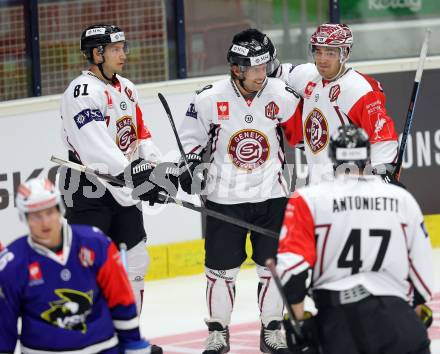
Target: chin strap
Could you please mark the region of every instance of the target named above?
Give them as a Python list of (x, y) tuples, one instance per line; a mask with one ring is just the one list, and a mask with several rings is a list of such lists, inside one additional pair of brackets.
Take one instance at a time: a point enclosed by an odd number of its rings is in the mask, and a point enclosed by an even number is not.
[(116, 77), (116, 74), (113, 74), (111, 78), (107, 77), (104, 72), (102, 64), (105, 62), (103, 62), (98, 64), (97, 65), (102, 76), (108, 81), (113, 83)]

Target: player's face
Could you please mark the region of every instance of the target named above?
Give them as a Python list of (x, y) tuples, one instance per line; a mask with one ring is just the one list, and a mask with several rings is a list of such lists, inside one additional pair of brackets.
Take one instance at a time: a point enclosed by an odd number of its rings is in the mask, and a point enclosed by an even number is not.
[(340, 48), (335, 48), (320, 46), (314, 46), (312, 53), (314, 58), (317, 69), (321, 76), (325, 79), (333, 79), (339, 72), (341, 66), (340, 59)]
[(254, 92), (259, 91), (262, 87), (266, 79), (267, 75), (267, 64), (262, 64), (255, 66), (247, 67), (244, 73), (244, 83), (248, 91)]
[(128, 51), (125, 42), (115, 42), (117, 43), (112, 43), (105, 46), (104, 57), (105, 57), (105, 61), (103, 65), (105, 71), (112, 74), (114, 73), (121, 74), (127, 58)]
[(61, 227), (62, 227), (60, 219), (61, 215), (57, 207), (56, 206), (39, 211), (33, 212), (27, 214), (27, 219), (30, 231), (31, 236), (34, 242), (35, 242), (49, 248), (58, 246), (61, 241)]

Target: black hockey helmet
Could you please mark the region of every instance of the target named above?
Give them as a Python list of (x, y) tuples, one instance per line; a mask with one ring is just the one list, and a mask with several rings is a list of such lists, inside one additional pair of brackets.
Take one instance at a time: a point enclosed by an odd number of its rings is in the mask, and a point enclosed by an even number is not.
[(241, 67), (245, 67), (254, 66), (267, 63), (267, 74), (270, 75), (279, 65), (279, 61), (277, 57), (276, 49), (268, 36), (256, 29), (250, 28), (234, 35), (232, 42), (227, 54), (227, 61), (232, 65), (237, 65)]
[(340, 126), (335, 133), (331, 136), (329, 146), (329, 156), (333, 163), (335, 169), (340, 165), (346, 163), (355, 165), (362, 170), (370, 160), (370, 144), (368, 135), (363, 129), (351, 124)]
[(110, 43), (121, 42), (121, 41), (125, 42), (124, 51), (128, 54), (128, 49), (127, 44), (124, 33), (118, 26), (106, 24), (98, 24), (90, 26), (83, 31), (81, 35), (80, 45), (80, 49), (88, 60), (93, 63), (93, 57), (92, 52), (93, 48), (98, 48), (99, 53), (103, 54), (105, 46)]

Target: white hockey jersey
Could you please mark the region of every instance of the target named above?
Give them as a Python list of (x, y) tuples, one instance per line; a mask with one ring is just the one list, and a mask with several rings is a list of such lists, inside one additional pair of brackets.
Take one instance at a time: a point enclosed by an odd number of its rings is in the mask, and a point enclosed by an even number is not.
[(333, 182), (325, 182), (297, 190), (289, 201), (286, 211), (280, 239), (277, 268), (284, 285), (291, 276), (311, 267), (313, 269), (312, 288), (340, 291), (349, 289), (357, 285), (363, 285), (372, 295), (397, 296), (409, 302), (412, 298), (414, 286), (425, 300), (429, 301), (433, 293), (433, 274), (432, 251), (429, 237), (426, 231), (422, 214), (419, 206), (411, 194), (401, 187), (383, 183), (379, 176), (351, 177), (338, 176)]
[[(233, 204), (249, 202), (259, 202), (272, 198), (287, 196), (289, 192), (289, 185), (283, 175), (282, 170), (285, 159), (280, 128), (284, 128), (296, 119), (300, 122), (300, 97), (281, 80), (268, 78), (262, 88), (252, 100), (246, 100), (241, 94), (232, 79), (224, 79), (207, 86), (196, 94), (190, 104), (179, 133), (185, 153), (200, 153), (211, 139), (211, 162), (208, 169), (207, 198), (214, 202), (225, 204)], [(301, 133), (290, 130), (291, 135), (297, 134), (296, 139), (301, 139)], [(294, 141), (296, 136), (291, 136), (289, 140)]]
[(388, 116), (385, 106), (385, 97), (379, 82), (350, 68), (338, 79), (330, 82), (321, 77), (314, 64), (309, 63), (295, 66), (291, 64), (283, 64), (278, 71), (278, 76), (289, 85), (304, 98), (304, 104), (302, 117), (305, 153), (311, 176), (310, 182), (314, 183), (333, 175), (333, 168), (328, 155), (328, 146), (331, 135), (336, 131), (339, 126), (350, 123), (363, 128), (369, 136), (371, 144), (371, 162), (373, 166), (381, 164), (394, 162), (397, 157), (398, 142), (393, 120)]
[[(150, 133), (144, 124), (141, 111), (138, 105), (138, 96), (134, 84), (129, 80), (117, 75), (118, 83), (114, 85), (105, 83), (89, 71), (83, 71), (81, 75), (74, 79), (63, 94), (61, 108), (63, 141), (68, 150), (73, 152), (78, 159), (84, 165), (115, 176), (121, 173), (131, 160), (139, 156), (149, 161), (157, 162), (160, 157), (160, 152), (152, 141)], [(133, 205), (139, 202), (131, 198), (131, 189), (115, 187), (103, 181), (106, 187), (120, 204), (126, 206)]]

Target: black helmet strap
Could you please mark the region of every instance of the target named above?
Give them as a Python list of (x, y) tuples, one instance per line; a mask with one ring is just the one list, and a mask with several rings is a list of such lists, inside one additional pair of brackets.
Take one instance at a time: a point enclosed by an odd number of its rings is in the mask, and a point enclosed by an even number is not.
[(102, 49), (101, 51), (99, 47), (98, 49), (98, 52), (101, 54), (102, 58), (103, 59), (101, 63), (97, 64), (96, 64), (102, 76), (108, 81), (112, 83), (114, 83), (116, 79), (116, 75), (114, 72), (113, 74), (111, 78), (110, 78), (107, 76), (106, 75), (103, 68), (103, 64), (105, 61), (105, 57)]

